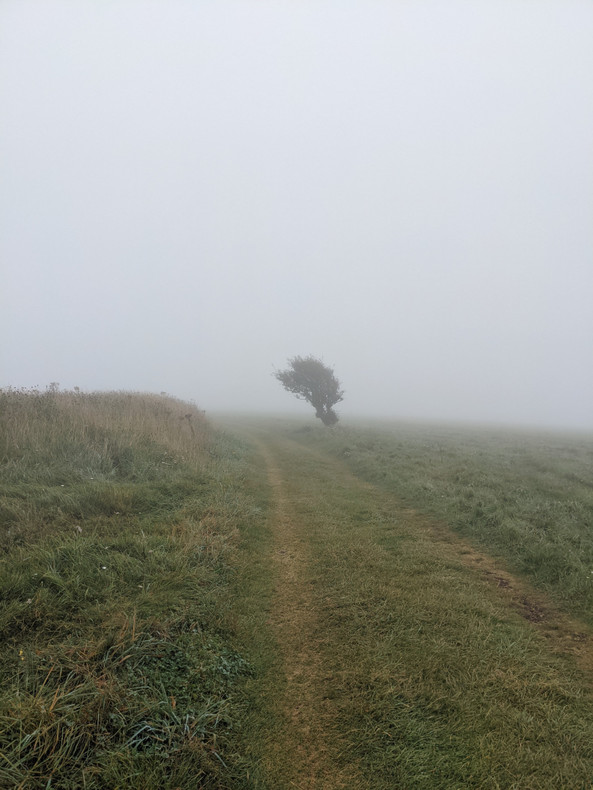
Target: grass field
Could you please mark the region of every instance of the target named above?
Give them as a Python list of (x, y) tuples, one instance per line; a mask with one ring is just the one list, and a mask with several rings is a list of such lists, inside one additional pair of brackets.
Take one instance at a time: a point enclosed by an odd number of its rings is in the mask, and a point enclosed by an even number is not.
[(259, 790), (298, 788), (508, 789), (591, 788), (593, 773), (593, 683), (591, 509), (593, 442), (588, 438), (400, 425), (353, 426), (327, 430), (306, 421), (228, 419), (214, 427), (195, 407), (165, 396), (83, 392), (0, 391), (0, 633), (0, 786), (10, 788), (253, 788)]
[(593, 434), (586, 435), (386, 423), (341, 429), (330, 432), (306, 431), (298, 433), (299, 438), (342, 459), (355, 474), (396, 494), (403, 502), (443, 520), (461, 534), (504, 559), (514, 570), (528, 575), (537, 586), (547, 591), (559, 604), (593, 624)]

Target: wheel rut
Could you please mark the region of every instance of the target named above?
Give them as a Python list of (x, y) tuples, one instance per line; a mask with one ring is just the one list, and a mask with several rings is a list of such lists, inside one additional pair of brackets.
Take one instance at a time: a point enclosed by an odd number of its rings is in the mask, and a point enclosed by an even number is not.
[[(267, 758), (269, 774), (276, 776), (282, 787), (306, 790), (334, 790), (362, 787), (360, 779), (352, 765), (339, 767), (337, 757), (347, 746), (341, 743), (334, 726), (338, 713), (326, 693), (327, 672), (324, 668), (323, 639), (318, 620), (309, 567), (310, 548), (306, 536), (305, 527), (294, 514), (283, 473), (276, 462), (273, 451), (267, 444), (257, 442), (266, 463), (269, 484), (273, 493), (274, 560), (276, 567), (276, 581), (274, 603), (269, 620), (281, 652), (285, 682), (283, 699), (278, 701), (283, 722), (282, 735)], [(278, 765), (282, 766), (283, 777), (278, 776)]]

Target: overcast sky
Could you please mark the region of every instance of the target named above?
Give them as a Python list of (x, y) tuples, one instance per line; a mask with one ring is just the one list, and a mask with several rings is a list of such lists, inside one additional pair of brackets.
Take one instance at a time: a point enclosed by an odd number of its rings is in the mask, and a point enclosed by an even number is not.
[(333, 366), (346, 391), (340, 414), (493, 421), (593, 428), (593, 4), (588, 0), (383, 0), (186, 0), (2, 0), (0, 7), (0, 257), (2, 268), (0, 386), (60, 385), (66, 388), (165, 391), (211, 410), (311, 411), (283, 390), (271, 374), (292, 356), (314, 354)]

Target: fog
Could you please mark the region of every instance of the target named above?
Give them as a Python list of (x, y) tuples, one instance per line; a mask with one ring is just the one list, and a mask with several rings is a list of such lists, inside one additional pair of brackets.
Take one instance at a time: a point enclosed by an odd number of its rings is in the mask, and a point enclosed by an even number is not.
[(314, 354), (332, 366), (346, 391), (340, 414), (497, 422), (593, 429), (593, 6), (590, 2), (517, 0), (287, 0), (283, 2), (207, 0), (3, 1), (0, 7), (0, 251), (2, 267), (0, 386), (26, 387), (57, 382), (64, 388), (165, 391), (212, 411), (229, 410), (308, 413), (311, 409), (283, 390), (272, 374), (292, 356)]

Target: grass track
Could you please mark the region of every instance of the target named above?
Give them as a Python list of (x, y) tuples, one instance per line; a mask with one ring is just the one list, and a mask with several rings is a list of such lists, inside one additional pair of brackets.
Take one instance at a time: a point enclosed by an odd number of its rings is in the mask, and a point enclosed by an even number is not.
[(253, 691), (263, 700), (260, 739), (265, 745), (256, 786), (272, 788), (493, 788), (590, 788), (593, 774), (593, 703), (589, 673), (590, 635), (585, 625), (568, 619), (525, 583), (514, 577), (441, 526), (401, 505), (390, 493), (356, 479), (343, 464), (322, 451), (305, 447), (281, 432), (259, 426), (247, 433), (266, 459), (274, 504), (270, 510), (269, 572), (275, 576), (276, 591), (269, 600), (270, 616), (258, 637), (277, 647), (272, 673), (255, 681)]
[(593, 435), (550, 433), (397, 423), (371, 423), (342, 427), (325, 433), (304, 426), (295, 436), (305, 444), (340, 459), (359, 477), (390, 492), (410, 506), (451, 525), (456, 532), (501, 559), (516, 572), (529, 578), (535, 586), (546, 592), (564, 609), (593, 625)]

